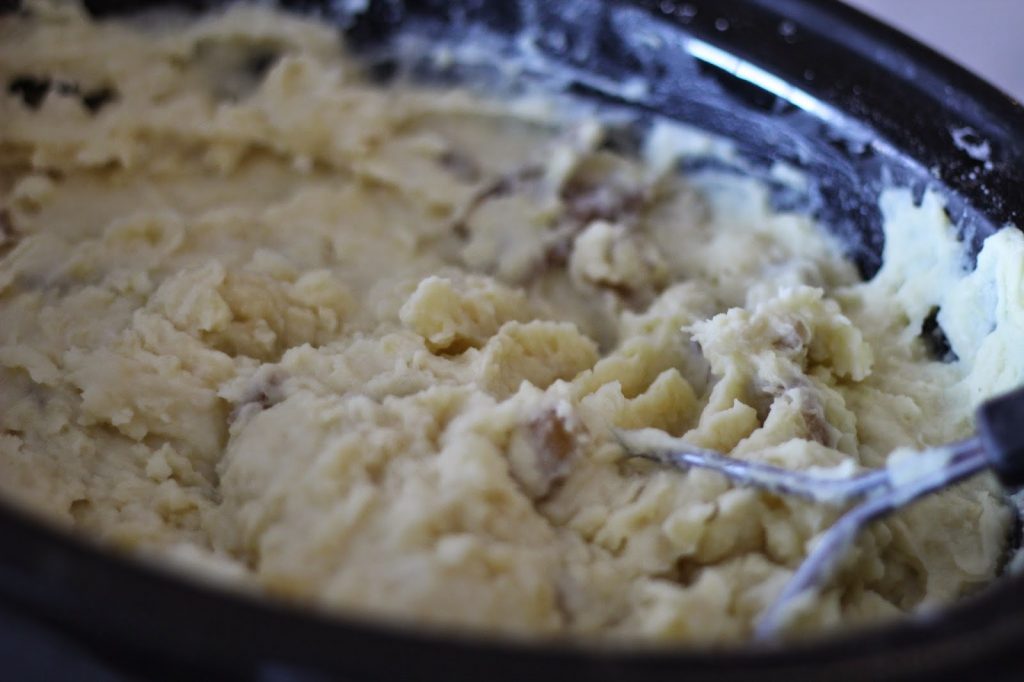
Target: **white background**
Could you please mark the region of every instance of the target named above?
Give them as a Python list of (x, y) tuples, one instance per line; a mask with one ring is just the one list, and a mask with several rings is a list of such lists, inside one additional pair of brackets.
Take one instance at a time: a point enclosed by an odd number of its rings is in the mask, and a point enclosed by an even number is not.
[(1024, 99), (1024, 0), (844, 0), (849, 4), (875, 15), (959, 62), (1019, 99)]

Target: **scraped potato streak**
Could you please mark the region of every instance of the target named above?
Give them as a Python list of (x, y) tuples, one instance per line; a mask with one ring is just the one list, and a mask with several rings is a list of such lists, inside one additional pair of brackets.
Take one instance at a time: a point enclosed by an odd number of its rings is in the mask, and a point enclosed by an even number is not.
[[(795, 469), (878, 467), (895, 447), (940, 443), (971, 432), (971, 405), (1022, 374), (1010, 340), (1020, 320), (1020, 235), (1008, 233), (971, 276), (937, 198), (915, 207), (908, 192), (892, 191), (883, 204), (890, 230), (884, 271), (865, 285), (822, 228), (803, 215), (774, 212), (763, 185), (723, 174), (677, 176), (671, 142), (694, 133), (659, 123), (645, 157), (612, 152), (596, 119), (553, 96), (504, 104), (464, 92), (369, 84), (326, 25), (247, 6), (193, 22), (94, 22), (72, 3), (28, 1), (24, 12), (0, 20), (0, 486), (7, 497), (92, 538), (269, 595), (409, 621), (531, 636), (556, 634), (721, 642), (743, 638), (838, 511), (730, 486), (715, 473), (669, 471), (627, 459), (609, 429), (655, 427), (704, 447)], [(865, 532), (831, 585), (801, 617), (796, 630), (877, 621), (920, 606), (946, 603), (994, 578), (1011, 519), (994, 483), (982, 478), (922, 502)], [(940, 362), (917, 336), (937, 307), (958, 361)], [(982, 346), (1003, 354), (975, 361)]]

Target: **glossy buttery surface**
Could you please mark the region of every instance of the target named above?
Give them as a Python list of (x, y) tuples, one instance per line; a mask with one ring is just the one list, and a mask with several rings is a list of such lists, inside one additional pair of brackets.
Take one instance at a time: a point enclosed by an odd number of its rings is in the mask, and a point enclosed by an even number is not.
[[(93, 23), (68, 3), (29, 3), (26, 12), (0, 20), (0, 440), (0, 487), (7, 497), (91, 538), (267, 595), (398, 620), (531, 636), (560, 635), (716, 642), (743, 639), (837, 511), (730, 486), (712, 472), (681, 473), (626, 459), (609, 429), (654, 427), (700, 446), (795, 469), (881, 467), (895, 448), (938, 444), (971, 433), (971, 409), (983, 396), (1021, 381), (1023, 238), (1013, 229), (991, 237), (973, 274), (936, 197), (915, 206), (906, 190), (886, 193), (887, 263), (877, 278), (863, 285), (824, 230), (803, 215), (773, 212), (767, 191), (755, 181), (710, 172), (686, 178), (670, 170), (692, 139), (673, 126), (655, 125), (643, 153), (631, 157), (610, 151), (600, 121), (551, 97), (509, 104), (456, 92), (368, 84), (328, 26), (242, 6), (196, 22)], [(1004, 552), (1011, 517), (996, 485), (983, 477), (919, 504), (865, 531), (834, 582), (794, 624), (796, 631), (870, 622), (953, 600), (994, 578)], [(957, 360), (938, 360), (918, 337), (936, 307)]]

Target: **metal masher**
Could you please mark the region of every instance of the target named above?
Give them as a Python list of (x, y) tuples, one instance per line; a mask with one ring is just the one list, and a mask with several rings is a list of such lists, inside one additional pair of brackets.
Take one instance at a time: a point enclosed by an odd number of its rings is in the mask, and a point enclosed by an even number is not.
[(898, 464), (843, 479), (789, 470), (759, 463), (740, 460), (714, 451), (692, 447), (677, 439), (666, 437), (653, 444), (638, 431), (616, 431), (630, 455), (644, 458), (685, 470), (695, 467), (719, 472), (735, 483), (838, 507), (846, 507), (855, 503), (818, 541), (779, 595), (755, 625), (755, 639), (771, 640), (780, 633), (797, 604), (807, 595), (814, 594), (826, 585), (861, 529), (871, 522), (895, 511), (928, 494), (948, 487), (987, 469), (992, 470), (1004, 486), (1011, 490), (1024, 486), (1024, 391), (1024, 387), (984, 402), (976, 411), (976, 436), (955, 443), (927, 449), (901, 460)]

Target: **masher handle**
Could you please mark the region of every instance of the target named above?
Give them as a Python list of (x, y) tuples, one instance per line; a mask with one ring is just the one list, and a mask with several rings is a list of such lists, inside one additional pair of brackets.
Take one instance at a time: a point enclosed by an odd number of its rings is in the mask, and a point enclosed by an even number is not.
[(988, 400), (979, 407), (976, 414), (978, 435), (984, 447), (991, 467), (1005, 487), (1018, 488), (1024, 485), (1024, 386), (1013, 391)]

